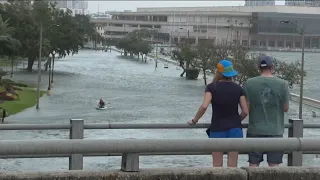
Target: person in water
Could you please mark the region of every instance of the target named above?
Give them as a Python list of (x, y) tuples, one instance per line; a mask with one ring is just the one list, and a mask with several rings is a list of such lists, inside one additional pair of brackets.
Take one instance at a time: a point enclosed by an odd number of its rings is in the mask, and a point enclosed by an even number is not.
[[(217, 66), (217, 70), (213, 82), (208, 85), (205, 90), (204, 100), (202, 104), (199, 108), (194, 118), (187, 123), (191, 125), (196, 124), (206, 111), (210, 103), (212, 104), (212, 114), (211, 123), (210, 127), (208, 131), (209, 138), (243, 138), (242, 126), (241, 121), (246, 117), (248, 113), (248, 109), (246, 100), (244, 92), (241, 86), (233, 82), (232, 78), (238, 74), (233, 68), (232, 63), (228, 60), (221, 60)], [(214, 167), (223, 167), (223, 152), (212, 152), (213, 164)], [(238, 156), (238, 152), (228, 152), (228, 167), (237, 167)], [(238, 109), (239, 104), (241, 108), (241, 114), (239, 114)]]
[(105, 102), (101, 99), (100, 98), (99, 104), (99, 108), (104, 108), (105, 106)]
[(2, 123), (4, 123), (5, 116), (6, 118), (8, 115), (7, 111), (3, 108), (1, 107), (0, 106), (0, 110), (2, 110), (1, 124)]

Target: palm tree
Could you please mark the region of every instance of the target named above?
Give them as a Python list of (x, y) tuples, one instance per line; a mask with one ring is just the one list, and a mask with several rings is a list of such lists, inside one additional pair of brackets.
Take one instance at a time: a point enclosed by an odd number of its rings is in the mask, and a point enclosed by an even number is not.
[(0, 55), (4, 55), (8, 56), (11, 60), (11, 76), (13, 76), (13, 65), (14, 55), (16, 55), (21, 45), (20, 41), (16, 39), (11, 37), (10, 32), (14, 31), (13, 30), (13, 28), (8, 26), (8, 20), (4, 21), (3, 20), (0, 14)]
[(9, 31), (10, 33), (13, 29), (12, 28), (8, 26), (8, 20), (4, 21), (3, 20), (1, 14), (0, 17), (0, 47), (1, 49), (8, 40), (9, 40), (10, 36)]

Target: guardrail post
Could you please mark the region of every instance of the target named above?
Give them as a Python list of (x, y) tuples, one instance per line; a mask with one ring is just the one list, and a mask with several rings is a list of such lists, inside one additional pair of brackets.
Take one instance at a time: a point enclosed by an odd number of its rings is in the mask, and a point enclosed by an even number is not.
[[(70, 133), (70, 139), (83, 139), (84, 137), (84, 120), (80, 119), (71, 119), (70, 122), (71, 126)], [(82, 170), (83, 168), (83, 154), (71, 154), (69, 158), (69, 170)]]
[(139, 170), (139, 153), (123, 153), (122, 156), (121, 166), (121, 170), (127, 172), (138, 172)]
[[(288, 132), (288, 137), (295, 137), (302, 138), (303, 136), (303, 120), (299, 119), (289, 119), (289, 123), (291, 124), (291, 127), (289, 127)], [(302, 166), (303, 156), (303, 152), (299, 151), (295, 151), (288, 154), (288, 166)]]

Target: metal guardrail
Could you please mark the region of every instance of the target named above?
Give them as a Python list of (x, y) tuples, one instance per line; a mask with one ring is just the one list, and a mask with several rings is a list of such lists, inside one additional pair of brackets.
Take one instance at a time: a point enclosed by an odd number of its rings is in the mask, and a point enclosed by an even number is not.
[[(97, 124), (84, 124), (84, 120), (80, 119), (72, 119), (69, 124), (4, 124), (0, 125), (0, 130), (47, 130), (70, 129), (70, 134), (69, 138), (74, 141), (65, 141), (67, 140), (55, 141), (48, 140), (42, 141), (0, 141), (0, 158), (4, 159), (9, 158), (24, 158), (69, 157), (69, 170), (79, 170), (83, 169), (83, 156), (122, 156), (122, 169), (126, 171), (136, 171), (139, 166), (139, 155), (203, 155), (208, 154), (217, 148), (222, 148), (218, 147), (203, 148), (201, 143), (201, 151), (198, 147), (197, 150), (188, 150), (185, 148), (176, 148), (172, 146), (178, 146), (177, 143), (171, 143), (172, 147), (165, 149), (157, 148), (152, 150), (140, 151), (134, 148), (129, 151), (125, 150), (114, 151), (110, 151), (106, 149), (102, 150), (95, 146), (100, 143), (109, 143), (105, 145), (112, 149), (116, 148), (117, 143), (125, 142), (129, 143), (130, 147), (138, 147), (136, 142), (145, 141), (150, 141), (148, 140), (139, 140), (135, 141), (121, 140), (107, 140), (99, 141), (95, 140), (89, 141), (83, 141), (85, 129), (182, 129), (207, 128), (210, 124), (208, 123), (192, 125), (184, 124), (115, 124), (111, 123)], [(320, 124), (303, 124), (303, 120), (296, 120), (290, 119), (288, 124), (284, 125), (288, 130), (288, 138), (299, 138), (303, 137), (303, 128), (320, 128)], [(288, 166), (302, 166), (302, 150), (303, 150), (305, 154), (314, 154), (319, 153), (317, 147), (315, 149), (283, 149), (288, 155)], [(172, 142), (184, 142), (190, 144), (194, 147), (194, 140), (168, 140)], [(81, 143), (93, 143), (92, 145), (86, 144), (87, 151), (78, 151), (78, 147), (82, 147)], [(272, 142), (268, 140), (268, 149), (270, 145), (277, 146), (276, 139), (272, 139)], [(36, 150), (39, 143), (47, 149)], [(75, 143), (74, 146), (64, 146), (65, 143), (71, 143)], [(149, 148), (153, 148), (154, 143), (150, 142), (149, 144)], [(243, 124), (244, 129), (248, 127), (248, 124)], [(65, 147), (70, 147), (71, 149), (64, 150), (62, 149)], [(226, 138), (220, 141), (230, 142)], [(95, 147), (99, 150), (89, 150), (94, 147)], [(248, 142), (249, 139), (243, 139), (244, 142)], [(255, 145), (251, 148), (260, 148)], [(71, 154), (73, 153), (82, 153), (80, 154)], [(235, 149), (238, 150), (245, 150), (243, 149)], [(79, 139), (76, 141), (73, 139)], [(289, 152), (293, 150), (295, 152)]]
[[(303, 97), (303, 104), (319, 109), (320, 109), (320, 101), (318, 100), (306, 97)], [(299, 102), (300, 101), (299, 99), (300, 95), (292, 93), (291, 94), (291, 100), (295, 102)]]

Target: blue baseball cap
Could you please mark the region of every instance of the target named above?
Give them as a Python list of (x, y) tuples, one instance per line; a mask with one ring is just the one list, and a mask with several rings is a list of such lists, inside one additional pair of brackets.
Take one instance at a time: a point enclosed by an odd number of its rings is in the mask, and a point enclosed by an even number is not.
[(239, 74), (238, 73), (238, 72), (233, 69), (233, 63), (232, 65), (231, 61), (227, 60), (222, 60), (218, 63), (217, 68), (218, 72), (220, 72), (223, 76), (228, 77), (233, 77)]

